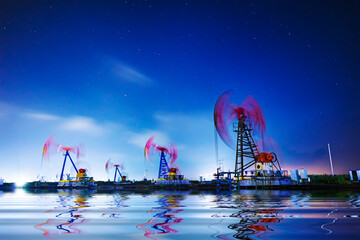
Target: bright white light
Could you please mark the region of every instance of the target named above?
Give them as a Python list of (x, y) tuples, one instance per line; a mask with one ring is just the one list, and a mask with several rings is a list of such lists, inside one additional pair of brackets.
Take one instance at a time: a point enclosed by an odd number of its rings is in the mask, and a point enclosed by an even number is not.
[(18, 187), (23, 187), (27, 182), (24, 180), (20, 180), (22, 179), (18, 180), (15, 182), (17, 188)]

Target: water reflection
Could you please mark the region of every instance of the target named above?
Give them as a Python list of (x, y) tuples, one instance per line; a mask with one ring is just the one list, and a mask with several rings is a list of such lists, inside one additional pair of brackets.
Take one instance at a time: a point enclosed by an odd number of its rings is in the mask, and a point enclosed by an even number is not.
[(209, 192), (167, 192), (163, 193), (155, 192), (100, 192), (95, 193), (79, 191), (59, 192), (54, 190), (50, 192), (26, 192), (19, 189), (14, 192), (4, 192), (0, 197), (0, 239), (69, 239), (78, 240), (142, 239), (285, 239), (298, 240), (307, 238), (321, 240), (330, 239), (356, 239), (360, 218), (359, 192), (351, 191), (281, 191), (253, 190), (234, 192), (217, 193)]
[(59, 190), (59, 194), (57, 202), (58, 206), (46, 212), (51, 214), (55, 217), (49, 219), (43, 223), (35, 225), (35, 228), (43, 231), (43, 236), (49, 239), (55, 240), (54, 235), (61, 234), (80, 234), (81, 232), (79, 225), (83, 224), (86, 220), (84, 215), (86, 212), (85, 208), (89, 207), (87, 200), (90, 196), (89, 192), (83, 191), (71, 191)]
[(279, 223), (281, 219), (277, 216), (278, 210), (274, 209), (263, 209), (255, 210), (247, 209), (243, 209), (238, 212), (230, 215), (230, 217), (234, 217), (239, 219), (239, 223), (231, 224), (227, 227), (238, 232), (232, 236), (235, 238), (238, 239), (249, 239), (249, 236), (257, 233), (269, 231), (273, 231), (273, 229), (269, 227), (270, 223)]
[(138, 229), (145, 231), (144, 236), (148, 238), (156, 240), (154, 235), (163, 234), (175, 234), (179, 232), (174, 229), (172, 225), (181, 223), (183, 219), (176, 216), (179, 212), (183, 211), (181, 203), (182, 200), (184, 200), (186, 195), (184, 194), (165, 193), (157, 196), (158, 198), (157, 202), (159, 205), (159, 207), (153, 207), (151, 211), (146, 212), (153, 214), (152, 218), (148, 222), (137, 225)]
[(294, 208), (304, 208), (309, 207), (311, 206), (307, 203), (310, 201), (311, 197), (310, 193), (298, 192), (294, 192), (290, 195), (290, 199), (286, 201), (286, 205), (289, 207)]
[(352, 194), (349, 196), (349, 200), (348, 202), (352, 207), (356, 208), (360, 208), (360, 194)]
[[(236, 218), (237, 222), (227, 225), (229, 229), (236, 231), (236, 233), (229, 236), (231, 234), (220, 234), (214, 237), (221, 239), (251, 239), (251, 236), (270, 231), (275, 231), (272, 227), (274, 224), (278, 224), (283, 219), (278, 215), (286, 205), (286, 199), (289, 199), (291, 193), (284, 191), (252, 191), (251, 193), (245, 190), (246, 191), (240, 191), (239, 194), (233, 195), (218, 195), (215, 201), (220, 209), (222, 208), (231, 209), (238, 209), (237, 211), (227, 215), (222, 215), (217, 214), (212, 217), (223, 217)], [(298, 203), (298, 200), (293, 200), (294, 202)], [(302, 199), (301, 197), (296, 199)]]
[(107, 208), (112, 211), (109, 213), (104, 213), (103, 212), (102, 217), (111, 218), (120, 218), (120, 212), (119, 212), (122, 208), (129, 207), (129, 206), (125, 204), (125, 201), (129, 199), (129, 197), (125, 194), (121, 194), (117, 193), (117, 194), (112, 195), (113, 199), (109, 205), (111, 206)]

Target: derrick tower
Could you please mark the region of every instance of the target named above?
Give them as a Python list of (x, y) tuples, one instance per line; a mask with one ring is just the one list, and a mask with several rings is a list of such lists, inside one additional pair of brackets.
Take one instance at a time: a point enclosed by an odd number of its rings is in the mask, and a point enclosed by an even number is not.
[(158, 179), (166, 177), (164, 176), (170, 172), (170, 169), (166, 160), (164, 151), (161, 151), (160, 158), (159, 171), (158, 175)]
[[(271, 140), (266, 138), (265, 133), (265, 121), (262, 110), (257, 102), (250, 96), (245, 99), (241, 105), (237, 105), (230, 101), (231, 92), (227, 91), (220, 96), (215, 104), (214, 113), (214, 121), (217, 132), (225, 144), (236, 151), (235, 164), (235, 168), (233, 172), (227, 172), (235, 175), (236, 180), (244, 180), (244, 176), (250, 179), (260, 177), (273, 177), (275, 173), (274, 170), (280, 170), (275, 174), (281, 175), (281, 168), (275, 153), (271, 152), (260, 152), (257, 144), (255, 140), (259, 140), (263, 147), (262, 151), (265, 151), (264, 143), (271, 143)], [(249, 172), (245, 172), (247, 169), (254, 166), (256, 170), (250, 170)], [(234, 134), (230, 131), (231, 127), (236, 134), (236, 141), (233, 136)], [(215, 174), (219, 176), (225, 172), (221, 173)], [(253, 135), (257, 138), (254, 140)]]
[[(251, 134), (252, 129), (247, 126), (251, 126), (250, 121), (246, 121), (246, 116), (242, 116), (238, 121), (233, 123), (233, 131), (237, 133), (236, 153), (235, 170), (235, 176), (243, 178), (244, 176), (244, 170), (254, 165), (256, 161), (260, 158), (260, 155), (254, 140)], [(245, 158), (249, 159), (251, 160), (245, 163)]]

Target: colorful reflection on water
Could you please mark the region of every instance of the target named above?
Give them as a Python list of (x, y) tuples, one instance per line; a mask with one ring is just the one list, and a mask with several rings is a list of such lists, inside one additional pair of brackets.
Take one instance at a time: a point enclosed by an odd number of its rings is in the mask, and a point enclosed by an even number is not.
[(84, 239), (88, 240), (127, 239), (268, 239), (342, 239), (357, 238), (360, 224), (360, 193), (348, 191), (288, 191), (244, 190), (236, 193), (184, 192), (169, 191), (138, 193), (127, 192), (105, 193), (82, 191), (63, 191), (32, 193), (20, 189), (13, 192), (0, 192), (0, 239), (10, 240), (15, 239), (29, 240), (38, 239)]
[(61, 234), (81, 234), (81, 229), (77, 226), (87, 221), (85, 220), (86, 209), (84, 209), (88, 207), (86, 200), (91, 196), (86, 192), (76, 192), (60, 190), (59, 189), (58, 204), (54, 209), (45, 212), (50, 214), (50, 218), (45, 221), (46, 222), (35, 225), (35, 228), (43, 231), (43, 237), (50, 239), (57, 239), (53, 236)]
[(138, 225), (137, 228), (145, 231), (144, 236), (151, 239), (156, 239), (153, 235), (162, 234), (175, 234), (179, 232), (171, 227), (172, 225), (179, 224), (183, 219), (175, 216), (176, 214), (182, 211), (181, 206), (179, 202), (185, 199), (185, 195), (177, 195), (170, 193), (164, 193), (163, 195), (159, 195), (157, 203), (159, 204), (159, 207), (154, 207), (147, 213), (153, 214), (152, 218), (148, 222), (144, 223)]

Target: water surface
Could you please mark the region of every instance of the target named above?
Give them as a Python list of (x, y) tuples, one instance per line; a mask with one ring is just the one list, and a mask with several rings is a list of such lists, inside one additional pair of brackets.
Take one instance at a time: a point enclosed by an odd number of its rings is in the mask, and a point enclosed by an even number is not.
[(355, 239), (359, 236), (360, 224), (360, 193), (345, 191), (291, 191), (269, 190), (243, 190), (238, 192), (208, 193), (204, 192), (198, 193), (188, 192), (166, 191), (143, 193), (120, 192), (116, 193), (100, 193), (84, 191), (60, 191), (49, 193), (30, 193), (18, 188), (15, 192), (0, 192), (0, 240), (68, 239), (104, 240), (113, 239), (244, 239), (351, 239)]

